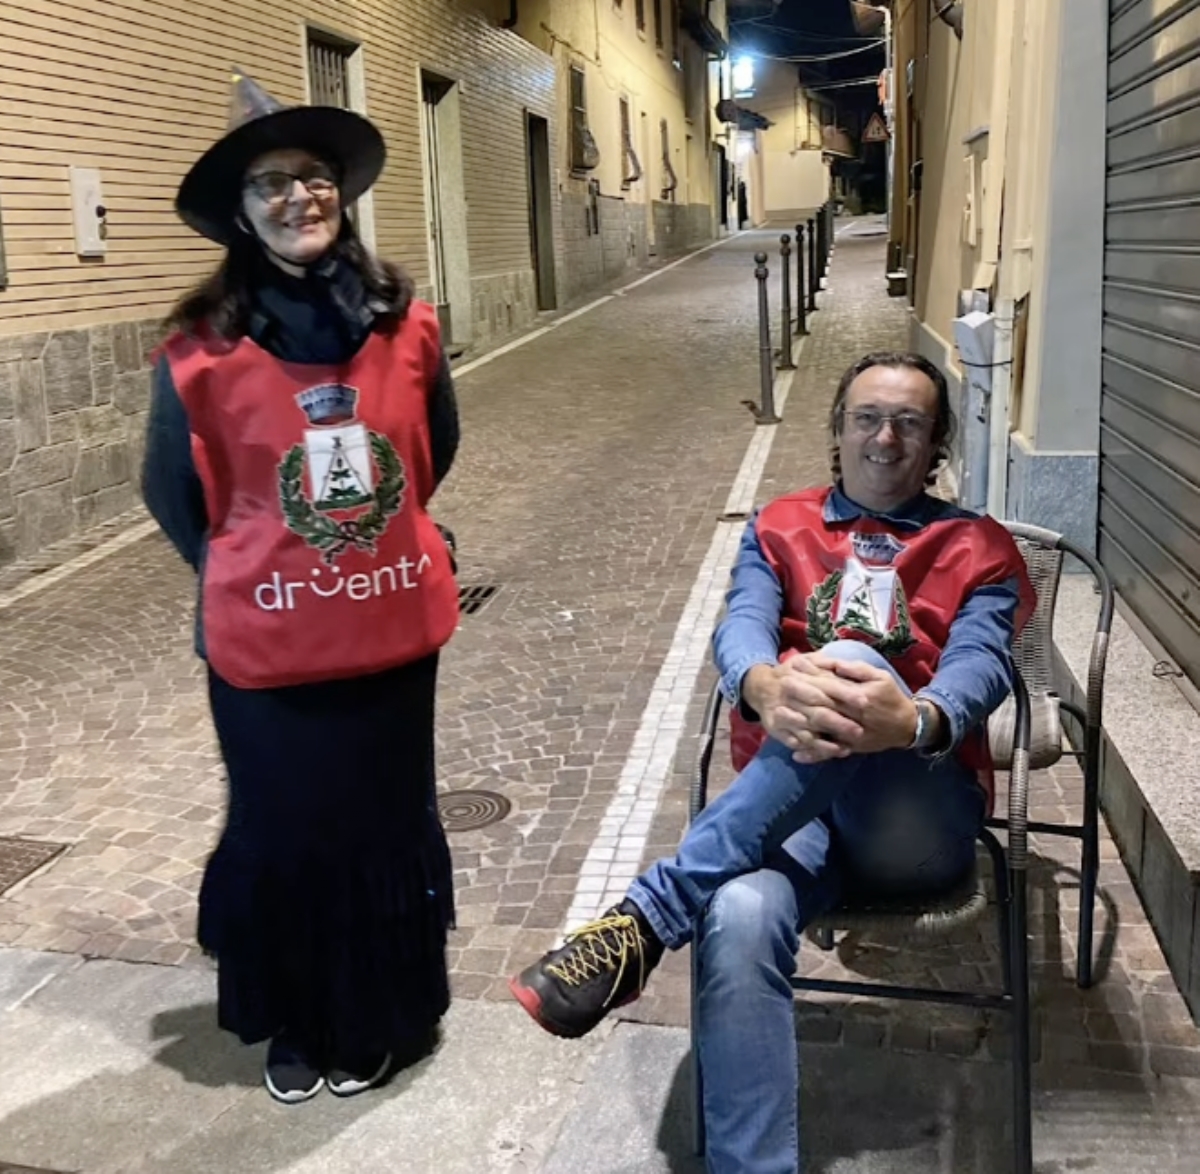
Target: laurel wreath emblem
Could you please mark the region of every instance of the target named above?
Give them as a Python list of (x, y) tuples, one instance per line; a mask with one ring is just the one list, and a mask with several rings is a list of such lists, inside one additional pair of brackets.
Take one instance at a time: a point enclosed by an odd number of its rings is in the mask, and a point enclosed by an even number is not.
[(322, 561), (331, 566), (347, 549), (354, 548), (374, 554), (377, 540), (386, 530), (389, 520), (401, 508), (406, 482), (403, 466), (392, 445), (384, 435), (369, 432), (371, 450), (380, 476), (371, 509), (358, 518), (339, 520), (316, 510), (303, 492), (303, 479), (305, 450), (302, 444), (293, 445), (280, 464), (280, 498), (285, 522), (288, 528), (321, 553)]
[[(867, 637), (867, 643), (888, 659), (896, 659), (904, 655), (916, 642), (911, 633), (911, 619), (903, 584), (897, 578), (896, 587), (896, 622), (887, 633), (882, 633), (872, 626), (862, 613), (854, 609), (848, 610), (839, 623), (841, 628)], [(843, 571), (834, 571), (812, 591), (806, 606), (807, 636), (811, 648), (818, 649), (839, 638), (833, 620), (833, 610), (843, 578)]]

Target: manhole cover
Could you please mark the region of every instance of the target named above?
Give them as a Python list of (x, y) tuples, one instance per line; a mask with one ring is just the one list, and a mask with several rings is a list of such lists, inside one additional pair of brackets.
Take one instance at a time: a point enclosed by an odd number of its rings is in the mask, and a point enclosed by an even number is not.
[(442, 793), (437, 799), (440, 816), (447, 832), (475, 830), (502, 820), (511, 810), (511, 802), (503, 795), (481, 790), (467, 789)]
[[(0, 837), (0, 894), (41, 867), (65, 849), (67, 845), (61, 844)], [(6, 1168), (0, 1163), (0, 1174), (8, 1174), (8, 1170), (20, 1170), (16, 1167)]]
[(460, 611), (463, 616), (478, 614), (494, 596), (500, 588), (496, 585), (474, 585), (460, 587), (458, 596)]

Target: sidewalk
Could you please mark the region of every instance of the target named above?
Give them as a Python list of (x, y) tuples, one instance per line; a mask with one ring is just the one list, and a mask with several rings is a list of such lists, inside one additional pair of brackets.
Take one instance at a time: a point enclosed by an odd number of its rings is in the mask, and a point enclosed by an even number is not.
[[(0, 1162), (82, 1171), (313, 1171), (696, 1172), (687, 1150), (686, 956), (673, 957), (627, 1017), (572, 1045), (544, 1037), (505, 996), (504, 977), (552, 943), (567, 921), (615, 896), (644, 861), (673, 848), (683, 827), (699, 700), (712, 677), (702, 661), (741, 524), (718, 520), (734, 501), (752, 502), (827, 476), (824, 417), (838, 375), (865, 350), (904, 345), (905, 307), (884, 295), (882, 240), (864, 233), (839, 236), (832, 283), (803, 348), (778, 429), (757, 429), (741, 402), (758, 391), (753, 252), (777, 253), (778, 233), (750, 233), (705, 252), (458, 376), (465, 443), (435, 511), (458, 534), (462, 584), (496, 590), (464, 624), (443, 659), (439, 752), (444, 790), (495, 793), (512, 810), (481, 830), (452, 831), (460, 919), (450, 947), (456, 1000), (439, 1053), (385, 1091), (343, 1105), (329, 1098), (285, 1111), (258, 1089), (260, 1055), (235, 1047), (213, 1027), (214, 976), (193, 945), (195, 890), (221, 816), (223, 782), (208, 722), (200, 668), (190, 653), (192, 577), (157, 535), (102, 555), (0, 611), (0, 833), (72, 845), (0, 902), (0, 1055), (20, 1058), (0, 1085)], [(1110, 842), (1101, 881), (1112, 901), (1102, 986), (1082, 995), (1063, 977), (1072, 953), (1070, 855), (1047, 841), (1032, 918), (1041, 1020), (1036, 1152), (1049, 1171), (1191, 1172), (1200, 1135), (1200, 1044)], [(1005, 1025), (933, 1009), (813, 998), (800, 1005), (812, 1169), (840, 1173), (1004, 1170)], [(986, 932), (916, 955), (886, 943), (853, 942), (837, 956), (802, 954), (803, 966), (916, 981), (986, 979), (996, 961)], [(1072, 799), (1079, 780), (1066, 768), (1038, 778), (1048, 815)]]

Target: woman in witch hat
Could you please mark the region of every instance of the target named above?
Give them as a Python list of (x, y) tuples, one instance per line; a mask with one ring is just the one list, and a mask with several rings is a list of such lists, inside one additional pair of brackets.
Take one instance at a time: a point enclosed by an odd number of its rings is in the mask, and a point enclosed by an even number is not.
[(199, 940), (218, 962), (220, 1023), (248, 1044), (269, 1040), (265, 1077), (271, 1095), (289, 1104), (307, 1099), (325, 1087), (342, 1096), (363, 1091), (430, 1051), (449, 998), (444, 942), (452, 916), (452, 867), (434, 799), (434, 698), (438, 651), (457, 626), (457, 593), (449, 549), (425, 508), (456, 454), (458, 428), (453, 388), (432, 308), (413, 299), (409, 279), (365, 250), (346, 211), (375, 182), (385, 162), (384, 140), (368, 120), (340, 108), (282, 107), (249, 78), (234, 74), (234, 113), (228, 133), (196, 162), (178, 190), (177, 209), (184, 222), (227, 250), (216, 272), (177, 304), (155, 370), (144, 474), (146, 503), (174, 545), (199, 574), (197, 649), (207, 661), (211, 709), (229, 781), (228, 822), (206, 870), (200, 895)]

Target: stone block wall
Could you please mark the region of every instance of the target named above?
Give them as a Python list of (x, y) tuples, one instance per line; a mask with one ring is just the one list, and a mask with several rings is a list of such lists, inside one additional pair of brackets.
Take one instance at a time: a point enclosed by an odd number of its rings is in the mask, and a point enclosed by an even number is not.
[(710, 242), (713, 238), (713, 210), (707, 205), (687, 205), (658, 201), (653, 205), (657, 255), (664, 257), (675, 256), (694, 248)]
[(562, 216), (564, 247), (559, 276), (560, 303), (567, 304), (622, 277), (648, 262), (648, 246), (644, 206), (621, 198), (601, 195), (599, 199), (599, 232), (589, 232), (588, 219), (589, 202), (586, 193), (564, 191), (562, 198)]
[(157, 321), (144, 321), (0, 338), (0, 565), (32, 554), (51, 543), (123, 512), (136, 505), (150, 384), (149, 354), (161, 337)]

